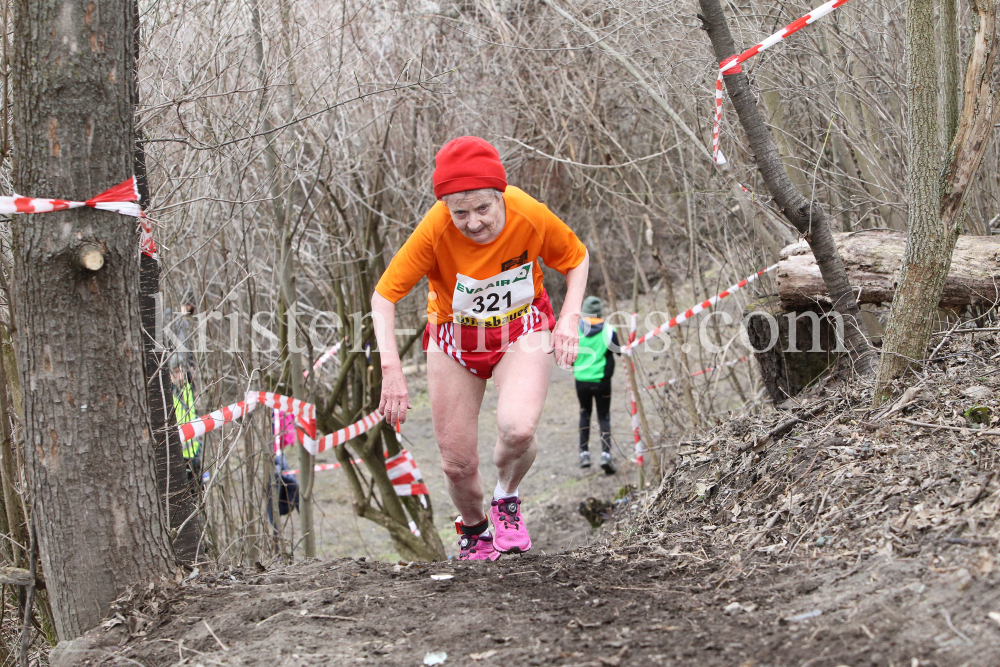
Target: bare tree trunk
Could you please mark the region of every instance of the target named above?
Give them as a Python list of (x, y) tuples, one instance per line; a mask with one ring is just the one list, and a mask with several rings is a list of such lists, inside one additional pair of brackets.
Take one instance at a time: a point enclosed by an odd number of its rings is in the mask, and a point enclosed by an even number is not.
[(934, 33), (933, 0), (907, 0), (907, 89), (909, 109), (908, 163), (909, 228), (903, 266), (883, 344), (883, 353), (877, 373), (876, 403), (884, 402), (889, 396), (889, 383), (904, 373), (912, 362), (922, 360), (930, 337), (933, 320), (949, 270), (964, 211), (964, 198), (989, 145), (994, 126), (1000, 118), (1000, 91), (996, 86), (997, 26), (997, 0), (972, 0), (971, 7), (978, 21), (966, 73), (962, 111), (943, 173), (939, 171), (937, 75)]
[[(835, 310), (844, 317), (846, 342), (858, 373), (869, 374), (875, 367), (860, 315), (860, 311), (832, 236), (827, 215), (817, 202), (808, 200), (796, 190), (789, 178), (766, 125), (759, 111), (746, 74), (738, 73), (725, 75), (725, 85), (743, 128), (746, 133), (758, 168), (771, 196), (786, 218), (805, 238), (812, 249), (822, 274)], [(716, 57), (720, 62), (737, 53), (734, 42), (719, 0), (699, 0), (703, 25), (711, 40)]]
[[(264, 161), (270, 184), (269, 188), (275, 223), (281, 243), (277, 270), (279, 281), (279, 296), (277, 312), (281, 337), (283, 364), (282, 375), (291, 387), (293, 398), (306, 400), (302, 372), (302, 362), (295, 334), (297, 329), (294, 324), (297, 293), (294, 271), (293, 228), (288, 217), (288, 212), (278, 169), (278, 157), (274, 145), (273, 126), (267, 111), (268, 85), (263, 44), (263, 33), (260, 19), (259, 0), (253, 0), (250, 5), (252, 22), (254, 30), (254, 58), (261, 86), (261, 128), (265, 141)], [(315, 557), (316, 553), (313, 508), (314, 457), (299, 443), (299, 507), (304, 555), (308, 558)]]
[[(176, 420), (173, 408), (171, 381), (162, 350), (162, 332), (157, 330), (158, 296), (160, 289), (160, 267), (158, 261), (143, 253), (140, 257), (140, 305), (143, 333), (143, 351), (151, 431), (155, 442), (157, 485), (164, 503), (166, 518), (176, 556), (186, 562), (194, 562), (199, 539), (199, 522), (186, 520), (197, 510), (190, 487), (201, 480), (188, 481), (181, 444), (175, 440)], [(150, 206), (150, 195), (142, 130), (136, 132), (134, 155), (134, 172), (140, 205), (144, 211)], [(133, 58), (138, 62), (140, 51), (140, 32), (138, 0), (132, 0), (131, 7), (133, 14)], [(137, 89), (135, 97), (138, 106), (139, 98)], [(175, 532), (183, 526), (182, 533)]]
[(945, 229), (941, 223), (940, 146), (938, 132), (938, 79), (934, 27), (934, 0), (908, 0), (906, 18), (908, 132), (907, 154), (908, 235), (902, 270), (883, 344), (883, 354), (877, 377), (881, 387), (908, 367), (910, 362), (921, 360), (934, 323), (934, 315), (949, 267), (957, 233), (955, 228)]
[(942, 145), (949, 145), (953, 140), (957, 131), (959, 116), (960, 91), (957, 15), (957, 0), (941, 0), (940, 7), (941, 14), (940, 21), (940, 41), (942, 106), (942, 116), (941, 120), (944, 140)]
[[(156, 474), (157, 484), (166, 512), (166, 522), (170, 530), (175, 554), (182, 561), (192, 563), (196, 555), (200, 527), (198, 521), (188, 519), (197, 510), (192, 486), (200, 484), (200, 480), (188, 480), (185, 461), (182, 455), (182, 447), (176, 436), (177, 426), (174, 411), (170, 376), (164, 356), (158, 347), (156, 336), (157, 304), (156, 295), (159, 291), (160, 265), (155, 259), (143, 254), (140, 259), (140, 291), (144, 363), (151, 430), (155, 445)], [(174, 534), (182, 526), (181, 533)]]
[[(172, 555), (157, 487), (143, 371), (139, 291), (139, 257), (134, 220), (113, 213), (82, 209), (21, 218), (13, 223), (18, 354), (24, 396), (25, 452), (29, 497), (38, 530), (39, 545), (59, 639), (69, 639), (98, 624), (111, 602), (131, 583), (168, 572)], [(14, 189), (23, 195), (84, 200), (126, 179), (133, 171), (134, 60), (132, 46), (134, 19), (129, 0), (109, 0), (98, 9), (82, 0), (64, 2), (19, 0), (15, 1), (13, 79), (15, 156)], [(102, 248), (104, 267), (92, 272), (78, 264), (78, 249), (84, 242)]]
[[(626, 368), (634, 396), (642, 434), (645, 438), (650, 454), (654, 473), (651, 477), (657, 482), (665, 472), (658, 452), (653, 445), (652, 431), (649, 426), (646, 416), (645, 409), (641, 399), (634, 368), (633, 363), (625, 363)], [(589, 218), (592, 242), (601, 269), (610, 308), (613, 313), (618, 313), (617, 301), (603, 251), (598, 239), (597, 230), (593, 218)], [(628, 333), (620, 324), (617, 329), (619, 343), (623, 346), (628, 343)], [(667, 466), (672, 467), (677, 449), (667, 451)]]

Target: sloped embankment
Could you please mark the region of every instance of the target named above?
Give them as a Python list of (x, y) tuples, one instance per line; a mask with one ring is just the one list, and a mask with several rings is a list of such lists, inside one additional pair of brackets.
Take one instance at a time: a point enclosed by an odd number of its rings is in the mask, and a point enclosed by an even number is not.
[(647, 508), (619, 527), (610, 544), (619, 551), (640, 547), (670, 558), (706, 559), (722, 564), (715, 581), (720, 590), (764, 572), (791, 567), (817, 576), (797, 585), (800, 594), (787, 612), (815, 614), (809, 640), (826, 633), (853, 635), (868, 655), (859, 664), (912, 664), (1000, 664), (1000, 590), (996, 571), (1000, 533), (1000, 479), (996, 476), (1000, 447), (1000, 347), (992, 332), (958, 335), (881, 410), (871, 410), (871, 382), (827, 380), (767, 418), (736, 417), (681, 451), (678, 468), (657, 490)]

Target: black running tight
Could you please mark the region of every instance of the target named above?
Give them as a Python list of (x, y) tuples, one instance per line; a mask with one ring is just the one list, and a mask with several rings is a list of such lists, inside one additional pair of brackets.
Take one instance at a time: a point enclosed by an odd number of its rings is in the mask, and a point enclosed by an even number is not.
[(580, 433), (580, 451), (588, 451), (590, 431), (590, 425), (593, 404), (596, 403), (597, 409), (597, 416), (601, 437), (602, 452), (611, 452), (610, 408), (611, 402), (611, 386), (609, 381), (596, 383), (576, 381), (576, 389), (580, 405), (579, 429)]

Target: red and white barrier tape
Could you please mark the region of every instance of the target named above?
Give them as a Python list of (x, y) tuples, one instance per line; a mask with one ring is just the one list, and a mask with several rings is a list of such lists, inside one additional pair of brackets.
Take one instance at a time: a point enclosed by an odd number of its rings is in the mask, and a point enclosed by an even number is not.
[[(750, 357), (745, 356), (738, 359), (729, 361), (718, 367), (712, 367), (704, 369), (692, 373), (687, 377), (694, 377), (712, 372), (723, 367), (729, 367), (747, 361)], [(680, 378), (674, 378), (667, 381), (655, 384), (644, 388), (645, 391), (651, 391), (657, 388), (674, 384), (680, 380)]]
[[(387, 471), (397, 496), (424, 495), (429, 495), (429, 491), (423, 482), (416, 464), (409, 452), (404, 449), (400, 454), (388, 459), (386, 463)], [(330, 464), (315, 464), (314, 473), (342, 468), (342, 464), (338, 462)], [(352, 465), (357, 465), (363, 463), (363, 459), (355, 459), (351, 461)], [(283, 472), (283, 474), (297, 474), (299, 470), (295, 469)]]
[(339, 430), (335, 433), (324, 436), (316, 440), (305, 440), (303, 445), (311, 454), (315, 455), (344, 443), (366, 432), (376, 425), (384, 416), (377, 410), (367, 415), (357, 422)]
[(259, 403), (271, 408), (294, 415), (302, 422), (306, 423), (315, 422), (315, 405), (301, 400), (270, 392), (256, 391), (251, 391), (246, 394), (245, 401)]
[(245, 400), (222, 408), (196, 420), (178, 426), (179, 437), (182, 442), (198, 437), (224, 424), (240, 418), (251, 411), (258, 403), (297, 415), (296, 428), (299, 432), (299, 437), (307, 451), (314, 455), (343, 443), (368, 431), (382, 419), (382, 414), (377, 411), (371, 413), (360, 420), (334, 433), (316, 439), (315, 408), (313, 404), (268, 392), (247, 392)]
[[(178, 426), (179, 439), (183, 442), (201, 436), (223, 424), (238, 420), (260, 404), (297, 416), (296, 427), (299, 437), (307, 451), (314, 456), (321, 452), (339, 445), (368, 431), (383, 418), (381, 413), (376, 410), (355, 423), (316, 440), (315, 405), (310, 403), (275, 393), (250, 391), (246, 395), (245, 400), (222, 408), (196, 420)], [(419, 495), (429, 495), (419, 470), (412, 456), (405, 449), (385, 463), (398, 496)], [(315, 470), (327, 470), (341, 466), (337, 462), (322, 468), (318, 465)], [(401, 438), (397, 424), (397, 438)]]
[(760, 276), (777, 268), (778, 264), (775, 264), (749, 276), (738, 283), (731, 286), (717, 295), (712, 297), (676, 316), (666, 323), (655, 328), (640, 338), (622, 348), (622, 354), (630, 355), (633, 349), (651, 338), (657, 336), (665, 331), (670, 329), (713, 306), (719, 301), (755, 281)]
[(315, 406), (304, 401), (269, 392), (250, 391), (246, 393), (244, 400), (222, 408), (191, 422), (178, 425), (178, 431), (181, 442), (187, 441), (211, 431), (225, 423), (231, 422), (244, 416), (259, 404), (293, 414), (297, 417), (297, 427), (305, 430), (310, 436), (315, 437)]
[[(622, 355), (622, 359), (626, 374), (625, 376), (627, 395), (629, 401), (629, 405), (631, 421), (633, 431), (636, 460), (637, 465), (642, 466), (644, 463), (643, 455), (645, 448), (641, 439), (640, 425), (634, 391), (630, 379), (629, 368), (630, 364), (634, 374), (634, 364), (631, 358), (627, 358), (627, 355)], [(630, 321), (629, 340), (629, 345), (636, 338), (638, 314), (632, 313)]]
[(178, 433), (181, 443), (193, 439), (213, 430), (222, 424), (231, 422), (242, 417), (250, 412), (256, 407), (257, 403), (253, 402), (240, 401), (240, 402), (224, 407), (194, 421), (178, 425)]
[(421, 474), (413, 457), (407, 450), (403, 449), (396, 455), (387, 459), (386, 464), (388, 475), (398, 496), (419, 495), (429, 495), (427, 488), (423, 482)]
[(740, 64), (822, 17), (850, 1), (848, 0), (830, 0), (801, 17), (746, 51), (723, 60), (720, 66), (716, 84), (715, 117), (713, 132), (712, 155), (716, 164), (725, 164), (726, 160), (719, 148), (719, 140), (722, 111), (723, 87), (723, 75), (728, 74), (733, 74), (741, 72)]
[[(423, 482), (421, 473), (413, 457), (407, 450), (403, 449), (400, 453), (386, 460), (386, 467), (389, 478), (392, 483), (397, 496), (429, 495), (429, 491)], [(342, 464), (338, 462), (330, 464), (318, 464), (314, 466), (314, 472), (326, 471), (341, 468)], [(355, 459), (350, 462), (356, 465), (363, 463), (363, 459)], [(284, 472), (284, 474), (296, 474), (300, 471), (296, 469)]]
[[(342, 340), (329, 348), (313, 363), (312, 370), (315, 371), (322, 365), (336, 354), (342, 346), (343, 342)], [(303, 371), (303, 377), (308, 377), (311, 370), (307, 369)]]
[(0, 196), (0, 214), (24, 214), (49, 212), (86, 207), (119, 213), (139, 219), (140, 239), (140, 250), (151, 257), (156, 258), (157, 247), (152, 235), (152, 227), (138, 203), (139, 197), (134, 176), (87, 201), (72, 201), (57, 199), (34, 198), (18, 196)]

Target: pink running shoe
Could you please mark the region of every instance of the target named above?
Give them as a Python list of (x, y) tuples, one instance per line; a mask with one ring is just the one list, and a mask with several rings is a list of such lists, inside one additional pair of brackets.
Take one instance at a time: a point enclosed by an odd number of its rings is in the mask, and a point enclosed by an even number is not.
[(460, 550), (459, 560), (482, 560), (495, 561), (502, 555), (494, 547), (494, 541), (492, 536), (483, 534), (478, 536), (462, 535), (459, 542)]
[(500, 553), (524, 553), (531, 549), (532, 544), (520, 512), (521, 499), (515, 497), (498, 500), (494, 499), (491, 504), (490, 515), (495, 531), (494, 546)]

